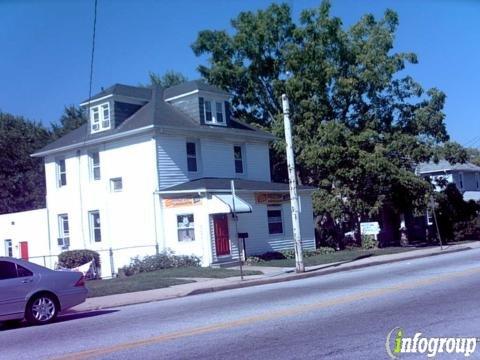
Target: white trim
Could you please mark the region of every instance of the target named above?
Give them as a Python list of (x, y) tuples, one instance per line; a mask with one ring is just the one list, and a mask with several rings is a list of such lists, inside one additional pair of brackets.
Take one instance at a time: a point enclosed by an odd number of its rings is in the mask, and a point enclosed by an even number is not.
[(178, 99), (183, 97), (195, 94), (199, 92), (199, 90), (198, 89), (185, 93), (178, 95), (165, 99), (164, 100), (165, 102)]
[[(164, 195), (173, 194), (171, 195), (180, 194), (195, 194), (218, 193), (229, 193), (232, 191), (229, 189), (215, 189), (197, 188), (199, 189), (185, 190), (179, 190), (169, 191), (163, 190), (155, 191), (155, 193), (160, 195)], [(288, 193), (290, 189), (280, 190), (276, 190), (254, 189), (247, 189), (249, 190), (241, 189), (236, 189), (235, 192), (242, 192), (246, 193), (251, 192), (258, 192), (281, 193)], [(317, 189), (299, 189), (298, 192), (313, 192)]]

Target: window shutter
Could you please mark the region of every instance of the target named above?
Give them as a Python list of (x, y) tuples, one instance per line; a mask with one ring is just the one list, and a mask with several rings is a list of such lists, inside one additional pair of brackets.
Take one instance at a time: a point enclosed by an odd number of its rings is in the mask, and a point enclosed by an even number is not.
[(200, 124), (204, 125), (203, 124), (205, 123), (204, 106), (204, 99), (203, 97), (199, 97), (199, 114)]
[(225, 117), (226, 125), (229, 126), (230, 126), (230, 119), (231, 115), (230, 108), (230, 103), (227, 101), (226, 100), (224, 105), (225, 109)]

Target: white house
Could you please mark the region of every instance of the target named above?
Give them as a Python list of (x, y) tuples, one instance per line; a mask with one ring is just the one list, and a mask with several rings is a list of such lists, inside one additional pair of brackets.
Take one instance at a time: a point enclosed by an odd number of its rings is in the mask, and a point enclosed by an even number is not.
[[(238, 233), (248, 233), (245, 245), (247, 255), (293, 248), (292, 229), (288, 184), (271, 183), (269, 152), (269, 143), (275, 137), (236, 120), (230, 115), (229, 94), (200, 81), (190, 81), (167, 89), (138, 87), (117, 84), (99, 93), (80, 105), (89, 113), (89, 122), (47, 146), (32, 156), (44, 158), (47, 190), (47, 243), (43, 246), (45, 254), (56, 255), (66, 249), (91, 249), (101, 252), (104, 276), (128, 263), (133, 256), (150, 254), (170, 248), (177, 254), (195, 255), (201, 257), (204, 266), (239, 260)], [(315, 249), (311, 188), (299, 186), (301, 232), (304, 249)], [(230, 213), (234, 204), (238, 214), (236, 222)], [(231, 179), (235, 179), (236, 197), (231, 192)]]
[(437, 163), (432, 162), (420, 164), (416, 170), (417, 174), (423, 177), (429, 177), (436, 186), (437, 190), (441, 190), (441, 182), (454, 183), (462, 194), (465, 201), (471, 200), (480, 201), (480, 167), (472, 163), (452, 164), (445, 160), (441, 160)]

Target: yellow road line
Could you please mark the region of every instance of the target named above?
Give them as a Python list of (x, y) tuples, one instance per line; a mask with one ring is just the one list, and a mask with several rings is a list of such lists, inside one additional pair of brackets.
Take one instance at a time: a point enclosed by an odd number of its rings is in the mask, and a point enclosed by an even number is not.
[(198, 327), (165, 334), (144, 339), (121, 343), (115, 345), (72, 353), (56, 358), (54, 360), (80, 360), (89, 359), (117, 352), (124, 351), (140, 347), (157, 344), (168, 341), (186, 337), (205, 334), (221, 330), (224, 330), (260, 322), (298, 315), (312, 311), (337, 305), (346, 304), (361, 300), (373, 298), (404, 290), (412, 289), (454, 279), (473, 274), (480, 273), (480, 268), (476, 268), (454, 273), (439, 275), (411, 282), (402, 283), (394, 286), (361, 292), (334, 298), (307, 305), (302, 305), (259, 315), (256, 315), (226, 322), (212, 324), (207, 326)]

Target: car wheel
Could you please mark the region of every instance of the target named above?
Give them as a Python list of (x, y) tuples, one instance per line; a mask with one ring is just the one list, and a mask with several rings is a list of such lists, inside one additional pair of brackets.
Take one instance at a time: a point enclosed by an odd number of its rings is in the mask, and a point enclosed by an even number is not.
[(31, 324), (37, 325), (44, 324), (48, 323), (52, 321), (57, 317), (58, 311), (57, 301), (53, 295), (47, 294), (40, 294), (31, 299), (27, 305), (25, 317), (27, 321)]

